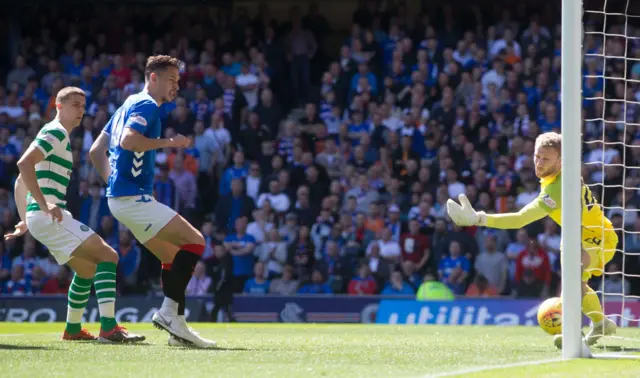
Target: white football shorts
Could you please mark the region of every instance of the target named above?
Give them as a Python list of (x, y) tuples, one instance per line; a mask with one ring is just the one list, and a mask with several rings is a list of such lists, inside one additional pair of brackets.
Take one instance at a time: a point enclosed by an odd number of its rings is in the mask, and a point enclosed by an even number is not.
[(68, 262), (71, 258), (71, 254), (88, 238), (95, 232), (89, 227), (74, 219), (71, 213), (66, 210), (61, 209), (64, 217), (60, 223), (53, 221), (49, 215), (41, 211), (31, 211), (26, 214), (26, 222), (29, 231), (34, 238), (46, 246), (59, 264), (62, 265)]
[(151, 195), (138, 195), (136, 196), (112, 197), (108, 199), (108, 204), (111, 212), (116, 219), (127, 227), (133, 234), (140, 244), (144, 244), (160, 232), (177, 214), (173, 209), (157, 201)]

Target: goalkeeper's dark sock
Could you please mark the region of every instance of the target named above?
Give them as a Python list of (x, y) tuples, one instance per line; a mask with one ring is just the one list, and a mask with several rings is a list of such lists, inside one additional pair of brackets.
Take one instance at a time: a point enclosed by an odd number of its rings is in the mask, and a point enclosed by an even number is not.
[(94, 277), (94, 283), (100, 315), (101, 330), (107, 332), (111, 331), (117, 324), (115, 317), (116, 280), (116, 272), (117, 264), (112, 262), (102, 262), (97, 265), (96, 273)]
[(79, 333), (81, 329), (82, 316), (84, 312), (91, 290), (92, 279), (88, 279), (80, 277), (76, 274), (75, 274), (68, 292), (68, 307), (66, 323), (66, 332), (71, 335)]
[(190, 244), (181, 247), (174, 259), (172, 266), (172, 279), (175, 281), (176, 289), (180, 293), (180, 297), (178, 301), (178, 315), (184, 315), (186, 298), (185, 300), (185, 294), (187, 286), (191, 278), (196, 265), (200, 259), (205, 249), (204, 245)]

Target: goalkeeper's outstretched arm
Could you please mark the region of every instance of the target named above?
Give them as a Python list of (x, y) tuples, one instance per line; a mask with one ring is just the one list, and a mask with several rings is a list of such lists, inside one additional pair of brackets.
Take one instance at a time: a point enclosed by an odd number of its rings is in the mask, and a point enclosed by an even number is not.
[(537, 199), (528, 204), (518, 212), (499, 214), (487, 214), (482, 211), (476, 213), (465, 194), (459, 196), (460, 205), (451, 199), (447, 200), (447, 211), (452, 220), (459, 226), (470, 226), (474, 225), (483, 226), (500, 229), (517, 229), (522, 228), (533, 222), (543, 218), (547, 215), (547, 211), (542, 207)]
[(548, 214), (544, 209), (540, 207), (537, 201), (532, 201), (520, 210), (520, 211), (512, 213), (494, 214), (486, 214), (486, 226), (488, 227), (502, 229), (519, 229), (524, 227), (531, 223), (543, 218)]

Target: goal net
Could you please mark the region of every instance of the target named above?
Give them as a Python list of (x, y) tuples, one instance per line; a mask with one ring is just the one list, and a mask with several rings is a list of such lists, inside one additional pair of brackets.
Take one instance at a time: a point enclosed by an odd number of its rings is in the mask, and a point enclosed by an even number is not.
[[(592, 348), (593, 354), (606, 356), (623, 351), (626, 356), (632, 356), (640, 350), (640, 240), (640, 116), (640, 0), (585, 0), (582, 5), (581, 24), (572, 25), (572, 16), (563, 12), (562, 37), (562, 76), (579, 71), (582, 100), (578, 105), (564, 100), (574, 95), (575, 81), (563, 77), (562, 105), (565, 112), (574, 112), (577, 105), (582, 118), (582, 143), (572, 142), (579, 140), (579, 130), (571, 130), (573, 114), (563, 114), (562, 131), (568, 153), (582, 158), (578, 172), (563, 170), (563, 179), (568, 187), (575, 188), (578, 180), (590, 190), (591, 198), (585, 190), (580, 201), (588, 206), (597, 202), (615, 230), (618, 240), (613, 257), (588, 283), (600, 296), (606, 316), (618, 324), (618, 332), (613, 336), (605, 336)], [(565, 272), (566, 262), (579, 260), (577, 253), (563, 258), (563, 291), (567, 288), (569, 294), (563, 292), (563, 303), (567, 305), (578, 300), (567, 296), (576, 292), (576, 272), (570, 268)], [(581, 341), (577, 330), (567, 329), (565, 335), (565, 357), (584, 357), (585, 351), (578, 352)], [(569, 244), (578, 246), (578, 222), (572, 222), (563, 228), (563, 239), (567, 238)], [(577, 28), (583, 29), (578, 34), (581, 53), (573, 57), (564, 55), (576, 46), (569, 45)], [(602, 243), (605, 238), (603, 225), (597, 230), (603, 234), (601, 238), (595, 237), (593, 241)], [(571, 206), (563, 211), (563, 219), (571, 219)], [(580, 4), (580, 0), (564, 0), (563, 9), (571, 2)], [(582, 227), (582, 240), (588, 231)], [(576, 191), (567, 188), (567, 195)], [(581, 249), (568, 247), (575, 251)]]

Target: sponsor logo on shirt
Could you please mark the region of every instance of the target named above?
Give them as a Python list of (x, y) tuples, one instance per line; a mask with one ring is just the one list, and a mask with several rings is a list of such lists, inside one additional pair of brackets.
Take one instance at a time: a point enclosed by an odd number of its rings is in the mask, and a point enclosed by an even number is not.
[(137, 113), (132, 113), (129, 118), (130, 120), (143, 126), (147, 126), (147, 122), (145, 118), (139, 114)]
[(556, 202), (551, 198), (549, 194), (545, 194), (542, 196), (542, 200), (548, 207), (553, 208), (557, 207), (556, 206)]

